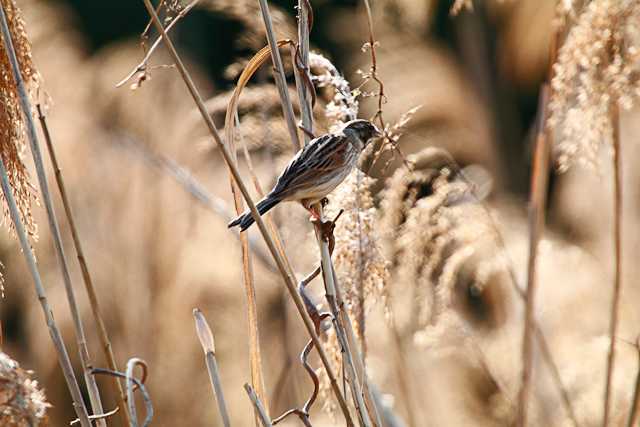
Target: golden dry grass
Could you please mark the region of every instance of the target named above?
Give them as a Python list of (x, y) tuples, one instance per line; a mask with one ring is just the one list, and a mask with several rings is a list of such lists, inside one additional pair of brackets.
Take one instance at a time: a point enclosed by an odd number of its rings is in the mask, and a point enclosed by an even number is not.
[[(346, 210), (337, 225), (334, 260), (361, 346), (366, 349), (367, 372), (390, 408), (410, 426), (515, 426), (520, 375), (524, 305), (517, 289), (525, 289), (528, 252), (526, 205), (521, 194), (510, 192), (504, 152), (497, 141), (490, 105), (478, 93), (468, 73), (445, 46), (424, 35), (433, 19), (433, 2), (389, 1), (376, 12), (379, 69), (388, 98), (384, 117), (393, 125), (414, 106), (423, 105), (399, 133), (399, 144), (413, 169), (381, 159), (372, 179), (356, 172), (330, 197), (330, 217), (341, 208)], [(113, 87), (142, 57), (136, 40), (120, 42), (89, 56), (67, 10), (47, 2), (19, 1), (24, 13), (34, 58), (53, 103), (48, 111), (50, 125), (116, 356), (121, 366), (129, 357), (143, 357), (149, 366), (147, 385), (155, 408), (154, 425), (220, 425), (192, 318), (192, 308), (199, 307), (209, 320), (216, 340), (216, 352), (233, 426), (253, 424), (252, 408), (241, 385), (250, 380), (246, 316), (238, 240), (227, 230), (225, 220), (205, 208), (164, 172), (152, 166), (140, 149), (164, 155), (186, 168), (211, 193), (232, 207), (226, 168), (174, 69), (158, 69), (136, 91)], [(610, 233), (612, 196), (608, 155), (592, 148), (606, 141), (597, 110), (612, 87), (618, 96), (636, 91), (631, 68), (599, 69), (581, 79), (584, 67), (572, 68), (582, 55), (594, 61), (595, 33), (586, 20), (596, 14), (602, 32), (619, 30), (606, 17), (630, 9), (635, 17), (639, 3), (626, 0), (604, 11), (605, 0), (592, 0), (590, 8), (569, 17), (577, 33), (567, 32), (554, 89), (565, 97), (552, 102), (560, 152), (567, 156), (567, 140), (580, 145), (582, 159), (604, 159), (598, 175), (577, 167), (556, 176), (548, 210), (549, 224), (540, 245), (536, 315), (581, 427), (601, 425), (613, 264)], [(47, 411), (51, 425), (65, 425), (75, 416), (16, 242), (6, 233), (0, 240), (0, 259), (5, 266), (6, 296), (0, 303), (2, 322), (14, 331), (4, 337), (1, 349), (34, 373), (52, 406)], [(301, 405), (311, 392), (311, 382), (297, 358), (308, 337), (273, 268), (254, 256), (262, 360), (272, 416)], [(638, 243), (637, 167), (638, 111), (632, 108), (622, 114), (624, 192), (623, 289), (611, 427), (627, 423), (637, 367), (637, 350), (631, 345), (640, 331), (638, 267), (632, 260)], [(262, 184), (267, 188), (292, 154), (275, 87), (266, 79), (244, 90), (239, 108), (242, 134)], [(491, 16), (501, 16), (505, 30), (498, 58), (504, 72), (525, 88), (537, 85), (545, 72), (551, 6), (530, 18), (538, 23), (529, 35), (521, 30), (538, 1), (522, 0), (515, 2), (490, 2)], [(272, 213), (298, 278), (312, 271), (320, 258), (305, 212), (290, 204)], [(23, 136), (14, 91), (0, 87), (5, 116), (0, 116), (4, 160), (17, 171), (13, 182), (27, 222), (31, 192), (19, 154)], [(536, 345), (530, 426), (571, 426), (547, 367)], [(55, 314), (75, 365), (79, 365), (70, 318), (48, 233), (42, 233), (34, 247)], [(368, 69), (369, 55), (358, 50), (368, 34), (362, 9), (335, 13), (336, 36), (352, 52), (345, 73), (354, 88), (359, 83), (355, 69)], [(264, 36), (256, 3), (204, 2), (205, 6), (241, 19), (256, 31), (247, 32), (247, 45), (257, 48)], [(436, 147), (446, 149), (459, 165), (480, 165), (492, 178), (492, 192), (480, 201), (470, 193), (470, 181)], [(344, 114), (330, 87), (319, 92), (314, 132), (322, 133)], [(220, 128), (230, 94), (214, 88), (195, 64), (188, 63)], [(312, 413), (313, 426), (343, 425), (326, 383)], [(85, 297), (78, 298), (96, 366), (105, 366)], [(25, 80), (41, 83), (30, 59), (27, 38), (18, 44)], [(337, 372), (341, 371), (339, 348), (334, 334), (323, 333)], [(99, 378), (105, 408), (112, 409), (116, 403), (105, 378)], [(295, 35), (295, 29), (284, 13), (275, 24), (283, 34)], [(324, 300), (320, 278), (308, 288), (315, 304)], [(375, 99), (361, 98), (361, 117), (375, 112)], [(160, 48), (153, 63), (171, 62)], [(33, 210), (38, 224), (47, 222), (41, 209)], [(622, 52), (612, 62), (635, 63)], [(588, 104), (578, 98), (589, 87)], [(74, 280), (80, 284), (80, 272), (74, 267)], [(473, 182), (473, 169), (464, 168)], [(310, 364), (321, 367), (314, 355)]]

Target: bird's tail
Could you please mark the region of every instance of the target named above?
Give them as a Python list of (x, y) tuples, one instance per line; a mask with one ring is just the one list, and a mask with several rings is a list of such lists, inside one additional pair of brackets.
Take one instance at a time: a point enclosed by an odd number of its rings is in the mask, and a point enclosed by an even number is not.
[[(240, 225), (240, 230), (244, 231), (252, 225), (255, 221), (250, 211), (248, 210), (228, 224), (229, 228)], [(272, 208), (282, 200), (268, 195), (259, 202), (256, 207), (261, 216), (262, 215), (269, 211)]]

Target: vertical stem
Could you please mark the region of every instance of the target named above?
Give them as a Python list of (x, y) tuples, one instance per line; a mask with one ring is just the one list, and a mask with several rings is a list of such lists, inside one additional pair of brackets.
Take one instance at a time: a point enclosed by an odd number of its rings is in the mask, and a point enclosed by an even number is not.
[[(118, 371), (111, 344), (102, 315), (92, 278), (90, 274), (69, 200), (61, 170), (59, 166), (56, 154), (46, 120), (46, 116), (44, 115), (40, 104), (36, 105), (38, 115), (50, 158), (55, 174), (57, 184), (63, 204), (66, 216), (71, 232), (77, 257), (81, 270), (85, 287), (89, 300), (95, 322), (98, 328), (98, 335), (109, 370)], [(114, 376), (113, 379), (114, 390), (117, 398), (119, 409), (124, 425), (128, 426), (130, 423), (128, 411), (122, 386), (118, 378)]]
[(333, 325), (341, 347), (345, 361), (345, 366), (349, 384), (359, 417), (361, 425), (368, 427), (372, 425), (364, 403), (362, 383), (359, 379), (355, 368), (352, 350), (347, 339), (346, 335), (341, 311), (338, 305), (336, 294), (336, 283), (333, 271), (333, 267), (329, 251), (328, 243), (322, 237), (321, 229), (316, 231), (319, 246), (321, 253), (321, 261), (323, 278), (325, 286), (325, 294), (333, 316)]
[[(341, 317), (343, 326), (346, 330), (347, 335), (353, 349), (354, 359), (356, 369), (360, 372), (364, 392), (366, 406), (372, 419), (375, 420), (375, 425), (381, 427), (383, 425), (381, 421), (380, 414), (378, 410), (378, 401), (375, 397), (372, 386), (369, 382), (363, 357), (358, 350), (357, 340), (349, 314), (339, 286), (335, 287), (338, 307)], [(335, 283), (338, 284), (337, 274), (332, 264), (332, 273)]]
[(212, 385), (218, 405), (223, 424), (226, 427), (230, 427), (230, 421), (226, 405), (218, 368), (214, 352), (210, 351), (206, 353), (206, 364)]
[(197, 334), (205, 355), (205, 360), (214, 393), (219, 409), (222, 420), (225, 427), (230, 427), (229, 417), (226, 405), (218, 368), (215, 355), (215, 346), (213, 334), (210, 327), (201, 311), (195, 307), (193, 312)]
[(244, 387), (259, 416), (259, 418), (263, 427), (272, 427), (272, 423), (266, 413), (264, 406), (252, 388), (249, 384), (245, 384)]
[[(303, 128), (309, 131), (313, 131), (313, 116), (309, 94), (309, 90), (303, 81), (311, 81), (309, 74), (309, 35), (310, 29), (309, 14), (310, 0), (298, 0), (298, 44), (300, 64), (303, 70), (298, 69), (295, 53), (293, 50), (293, 66), (301, 113), (301, 120)], [(303, 132), (305, 145), (309, 143), (311, 138), (307, 132)], [(306, 74), (306, 79), (299, 75), (301, 72)]]
[(619, 321), (619, 307), (621, 291), (622, 257), (622, 175), (621, 154), (619, 109), (617, 100), (614, 96), (610, 106), (611, 116), (611, 121), (613, 130), (612, 137), (613, 148), (614, 184), (614, 204), (613, 208), (614, 220), (613, 233), (615, 256), (614, 287), (610, 312), (610, 346), (608, 355), (604, 404), (603, 426), (606, 427), (609, 421), (611, 404), (612, 386), (613, 375), (615, 366), (616, 338)]
[[(17, 59), (3, 6), (0, 9), (1, 26), (4, 44), (13, 73), (23, 114), (27, 126), (27, 133), (42, 195), (46, 208), (50, 227), (54, 241), (60, 265), (62, 269), (66, 292), (72, 316), (86, 383), (94, 412), (102, 414), (102, 408), (98, 389), (95, 379), (91, 373), (91, 365), (83, 329), (74, 294), (58, 227), (49, 191), (41, 155), (38, 144), (36, 131), (29, 99)], [(106, 426), (105, 420), (98, 420), (99, 425)]]
[(519, 397), (519, 411), (518, 426), (526, 427), (528, 419), (528, 405), (530, 397), (530, 385), (533, 368), (533, 349), (536, 279), (536, 268), (538, 244), (544, 228), (544, 216), (546, 203), (549, 160), (549, 146), (545, 128), (546, 118), (547, 88), (544, 84), (540, 96), (540, 102), (537, 135), (531, 183), (531, 190), (529, 212), (529, 248), (527, 286), (525, 304), (525, 315), (522, 351), (523, 368), (522, 373), (522, 382)]
[(274, 67), (274, 76), (281, 101), (283, 112), (292, 143), (296, 151), (301, 148), (291, 101), (289, 96), (285, 73), (277, 43), (273, 29), (273, 25), (267, 2), (267, 0), (258, 0), (265, 25), (268, 43), (271, 49), (271, 54)]
[(297, 290), (297, 282), (294, 276), (288, 272), (285, 262), (280, 255), (273, 240), (264, 223), (233, 160), (232, 156), (223, 141), (205, 106), (202, 98), (185, 66), (177, 52), (174, 45), (168, 36), (153, 7), (150, 0), (143, 0), (146, 8), (153, 21), (155, 27), (161, 35), (178, 71), (195, 103), (212, 137), (219, 148), (232, 176), (237, 184), (240, 191), (250, 210), (258, 228), (275, 262), (306, 329), (314, 344), (329, 378), (333, 392), (345, 417), (347, 425), (352, 427), (353, 423), (345, 399), (341, 392), (327, 355), (317, 334), (313, 323)]
[[(32, 250), (27, 238), (26, 233), (20, 219), (20, 215), (13, 196), (4, 162), (0, 158), (0, 175), (2, 190), (8, 205), (11, 218), (14, 224), (17, 235), (31, 275), (34, 282), (36, 293), (40, 302), (53, 344), (56, 350), (59, 363), (63, 372), (64, 377), (71, 394), (75, 411), (81, 423), (82, 427), (91, 427), (91, 423), (76, 379), (73, 370), (72, 366), (61, 335), (54, 320), (52, 311), (49, 305)], [(5, 18), (3, 10), (0, 7), (0, 12), (3, 22)]]

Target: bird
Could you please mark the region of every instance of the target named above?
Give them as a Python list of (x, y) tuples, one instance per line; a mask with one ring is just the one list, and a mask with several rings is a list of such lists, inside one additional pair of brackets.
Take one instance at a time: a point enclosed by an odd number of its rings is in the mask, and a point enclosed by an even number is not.
[[(382, 136), (382, 132), (370, 121), (362, 119), (357, 119), (346, 122), (338, 131), (325, 134), (313, 139), (295, 154), (279, 176), (273, 189), (261, 200), (255, 205), (261, 216), (281, 202), (288, 201), (298, 201), (308, 210), (315, 219), (320, 220), (318, 214), (311, 206), (321, 201), (339, 185), (350, 173), (356, 165), (359, 157), (363, 150), (371, 140)], [(228, 224), (229, 229), (239, 225), (242, 232), (248, 229), (255, 221), (249, 209)]]

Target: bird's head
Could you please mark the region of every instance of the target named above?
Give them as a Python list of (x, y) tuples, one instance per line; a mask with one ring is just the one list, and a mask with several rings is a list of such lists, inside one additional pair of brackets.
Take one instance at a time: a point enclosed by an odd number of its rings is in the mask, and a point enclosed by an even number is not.
[(369, 140), (382, 136), (382, 133), (374, 124), (367, 120), (361, 119), (357, 119), (348, 122), (344, 124), (343, 131), (346, 134), (353, 134), (356, 136), (366, 145)]

